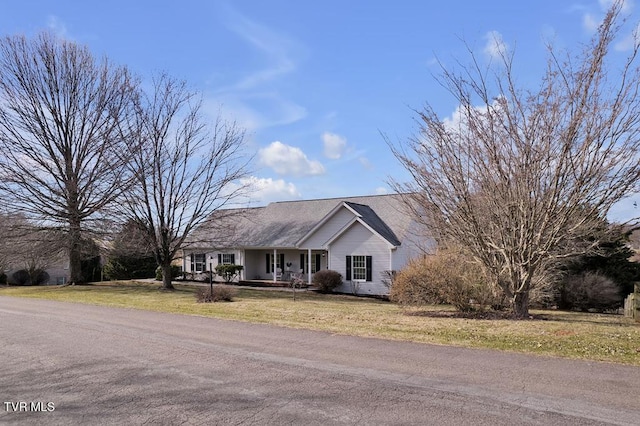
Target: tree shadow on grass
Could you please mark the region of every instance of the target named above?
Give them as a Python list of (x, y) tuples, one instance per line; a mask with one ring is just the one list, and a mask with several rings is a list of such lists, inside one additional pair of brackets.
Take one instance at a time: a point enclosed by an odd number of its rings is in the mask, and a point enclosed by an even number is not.
[(406, 311), (404, 315), (413, 316), (435, 318), (458, 319), (492, 320), (550, 320), (546, 315), (533, 314), (524, 319), (516, 318), (513, 313), (506, 311), (495, 311), (491, 310), (483, 311), (476, 311), (466, 312), (451, 310), (441, 310), (433, 311), (422, 310), (418, 311)]
[(551, 321), (569, 323), (584, 323), (628, 327), (640, 327), (640, 323), (634, 323), (628, 320), (623, 316), (615, 314), (591, 313), (564, 311), (554, 311), (530, 313), (528, 317), (523, 319), (517, 318), (509, 311), (497, 311), (491, 310), (483, 311), (463, 312), (452, 309), (441, 309), (439, 310), (429, 310), (405, 311), (404, 314), (408, 316), (455, 319), (496, 320), (537, 321)]

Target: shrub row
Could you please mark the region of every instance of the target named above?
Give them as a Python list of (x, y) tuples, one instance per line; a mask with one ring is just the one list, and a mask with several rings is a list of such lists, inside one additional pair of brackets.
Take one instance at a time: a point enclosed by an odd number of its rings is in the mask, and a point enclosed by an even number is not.
[(12, 275), (13, 282), (17, 285), (23, 286), (32, 285), (36, 286), (45, 284), (49, 281), (50, 277), (48, 273), (41, 269), (36, 269), (32, 271), (29, 271), (25, 269), (15, 271)]

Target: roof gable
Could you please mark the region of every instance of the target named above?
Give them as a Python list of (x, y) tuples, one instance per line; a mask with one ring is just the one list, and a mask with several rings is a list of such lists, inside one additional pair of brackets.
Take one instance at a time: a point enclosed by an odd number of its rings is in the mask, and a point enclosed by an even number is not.
[(363, 223), (380, 236), (394, 246), (399, 246), (401, 243), (393, 231), (376, 213), (373, 209), (367, 205), (358, 204), (351, 202), (345, 202), (345, 204), (352, 208), (359, 216), (361, 218)]

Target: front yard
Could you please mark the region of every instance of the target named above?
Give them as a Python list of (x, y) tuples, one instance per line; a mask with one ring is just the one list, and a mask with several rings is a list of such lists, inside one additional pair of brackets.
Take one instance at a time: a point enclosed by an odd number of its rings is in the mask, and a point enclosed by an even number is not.
[(389, 302), (343, 295), (325, 295), (298, 290), (296, 302), (291, 292), (238, 288), (238, 294), (232, 303), (196, 303), (194, 287), (178, 285), (174, 292), (159, 291), (156, 283), (134, 282), (105, 282), (86, 286), (0, 287), (0, 296), (29, 297), (72, 302), (113, 306), (219, 318), (325, 331), (334, 333), (436, 344), (504, 350), (525, 353), (628, 364), (640, 366), (640, 324), (622, 316), (554, 311), (532, 311), (535, 320), (516, 321), (501, 319), (469, 319), (456, 317), (451, 307), (439, 306), (425, 309), (405, 310)]

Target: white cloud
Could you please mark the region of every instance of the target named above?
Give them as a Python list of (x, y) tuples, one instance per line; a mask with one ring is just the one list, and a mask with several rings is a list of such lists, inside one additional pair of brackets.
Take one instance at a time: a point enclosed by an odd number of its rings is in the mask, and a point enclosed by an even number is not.
[(375, 194), (378, 195), (384, 195), (388, 193), (388, 189), (385, 187), (377, 187), (375, 190)]
[(501, 34), (497, 31), (493, 30), (488, 32), (484, 37), (487, 41), (483, 50), (485, 54), (492, 58), (499, 58), (504, 55), (508, 52), (509, 46), (505, 43)]
[(500, 113), (502, 110), (501, 99), (497, 98), (489, 105), (482, 106), (482, 105), (475, 106), (469, 111), (459, 105), (456, 108), (452, 113), (450, 117), (445, 117), (442, 122), (446, 130), (450, 132), (463, 134), (468, 131), (468, 121), (470, 114), (477, 119), (481, 117), (486, 117), (487, 109), (491, 109), (495, 113)]
[(252, 176), (241, 180), (241, 184), (248, 186), (249, 197), (254, 201), (260, 204), (264, 204), (275, 201), (282, 201), (296, 199), (300, 199), (302, 196), (294, 184), (290, 182), (286, 182), (282, 179), (262, 178)]
[(270, 167), (277, 173), (281, 175), (291, 175), (298, 176), (323, 174), (325, 170), (324, 166), (319, 162), (314, 160), (309, 160), (306, 155), (300, 148), (291, 146), (284, 144), (279, 141), (274, 141), (269, 146), (258, 151), (259, 162), (264, 165)]
[(342, 156), (346, 147), (347, 142), (346, 138), (337, 134), (327, 132), (322, 133), (322, 138), (324, 146), (324, 154), (327, 158), (334, 159), (340, 159)]
[(442, 121), (444, 126), (446, 130), (452, 131), (459, 130), (465, 121), (462, 108), (459, 104), (452, 113), (450, 117), (445, 117)]

